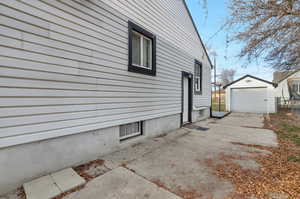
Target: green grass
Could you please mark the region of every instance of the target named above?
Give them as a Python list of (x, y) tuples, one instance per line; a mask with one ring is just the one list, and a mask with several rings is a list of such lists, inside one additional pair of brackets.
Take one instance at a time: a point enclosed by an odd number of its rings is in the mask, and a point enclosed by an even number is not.
[(300, 162), (300, 158), (299, 157), (291, 156), (292, 157), (288, 157), (288, 161), (295, 162)]
[(296, 133), (300, 132), (300, 127), (290, 124), (286, 122), (281, 122), (281, 124), (280, 124), (284, 129), (286, 131), (290, 133), (296, 132)]
[[(212, 111), (219, 111), (219, 104), (212, 104)], [(221, 104), (221, 108), (220, 111), (226, 111), (225, 104)]]
[(291, 140), (296, 146), (300, 146), (300, 127), (290, 124), (286, 122), (281, 122), (280, 125), (281, 129), (280, 127), (279, 135), (283, 138)]

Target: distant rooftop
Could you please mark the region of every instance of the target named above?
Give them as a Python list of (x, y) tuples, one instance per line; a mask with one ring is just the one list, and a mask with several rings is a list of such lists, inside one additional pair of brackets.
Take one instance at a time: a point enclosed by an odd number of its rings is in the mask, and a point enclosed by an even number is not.
[(278, 72), (274, 72), (273, 75), (273, 83), (278, 83), (285, 79), (294, 73), (298, 71), (298, 70), (294, 71), (290, 71)]

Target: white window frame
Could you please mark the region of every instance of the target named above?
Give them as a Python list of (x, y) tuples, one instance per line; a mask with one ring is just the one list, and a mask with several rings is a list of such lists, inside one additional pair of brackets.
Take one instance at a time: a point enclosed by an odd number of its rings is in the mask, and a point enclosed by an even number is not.
[(297, 83), (295, 84), (297, 89), (296, 93), (300, 94), (298, 93), (300, 93), (300, 83)]
[[(202, 95), (203, 87), (202, 83), (203, 73), (203, 67), (201, 62), (196, 60), (195, 59), (194, 71), (195, 69), (194, 74), (194, 87), (195, 95)], [(196, 72), (197, 70), (198, 72), (198, 73)]]
[[(139, 123), (139, 131), (128, 135), (122, 136), (121, 135), (121, 131), (119, 134), (120, 141), (122, 141), (132, 137), (141, 136), (143, 135), (143, 129), (142, 131), (143, 126), (143, 122), (141, 121), (137, 122), (132, 122), (135, 123)], [(129, 125), (133, 123), (127, 123), (129, 124), (123, 124), (125, 125)], [(121, 128), (122, 124), (120, 127), (120, 132), (121, 130)]]
[(195, 84), (195, 89), (197, 92), (201, 92), (201, 84), (200, 86), (201, 82), (201, 77), (199, 76), (195, 76), (195, 77), (197, 84)]
[[(140, 65), (133, 63), (131, 64), (134, 66), (144, 68), (150, 70), (152, 70), (152, 58), (153, 54), (152, 47), (153, 45), (152, 40), (140, 33), (135, 31), (133, 31), (133, 34), (139, 35), (141, 37), (140, 42), (140, 59), (141, 65)], [(151, 51), (150, 56), (150, 67), (148, 67), (144, 66), (144, 39), (148, 40), (149, 42), (150, 40), (150, 53)]]

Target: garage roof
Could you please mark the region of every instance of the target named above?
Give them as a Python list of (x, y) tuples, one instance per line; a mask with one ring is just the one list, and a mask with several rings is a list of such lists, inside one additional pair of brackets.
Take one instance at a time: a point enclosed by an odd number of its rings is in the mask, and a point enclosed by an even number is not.
[(239, 81), (248, 77), (261, 81), (272, 85), (275, 87), (277, 87), (277, 84), (274, 83), (260, 78), (250, 75), (246, 75), (228, 84), (223, 87), (225, 89), (229, 86), (230, 86), (238, 82)]

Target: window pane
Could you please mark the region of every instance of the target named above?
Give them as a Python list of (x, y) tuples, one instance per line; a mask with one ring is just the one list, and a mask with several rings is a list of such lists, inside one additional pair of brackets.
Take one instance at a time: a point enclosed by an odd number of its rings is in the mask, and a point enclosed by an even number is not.
[(196, 77), (195, 82), (195, 89), (196, 91), (200, 91), (200, 86), (201, 82), (199, 81), (201, 81), (200, 77)]
[(201, 65), (200, 64), (196, 64), (195, 67), (195, 74), (196, 76), (200, 76), (201, 74), (199, 73), (201, 73), (200, 69), (201, 71)]
[(141, 65), (141, 53), (140, 55), (141, 47), (140, 43), (141, 39), (141, 36), (134, 32), (133, 31), (132, 44), (132, 63), (137, 65)]
[[(200, 64), (196, 62), (195, 65), (194, 72), (195, 72), (194, 76), (195, 80), (195, 86), (194, 84), (195, 90), (197, 92), (201, 92), (202, 90), (202, 81), (201, 83), (202, 77), (201, 78), (202, 74), (202, 68), (201, 64)], [(198, 94), (199, 94), (201, 93), (196, 93)]]
[(293, 92), (298, 92), (298, 85), (294, 84), (293, 85), (292, 87), (293, 89), (292, 88)]
[(146, 68), (151, 68), (151, 60), (152, 58), (151, 53), (152, 55), (151, 48), (151, 40), (149, 40), (144, 38), (143, 41), (143, 66), (148, 67)]
[(197, 83), (199, 83), (197, 79), (196, 79), (195, 83), (195, 87), (196, 91), (199, 91), (199, 84)]

